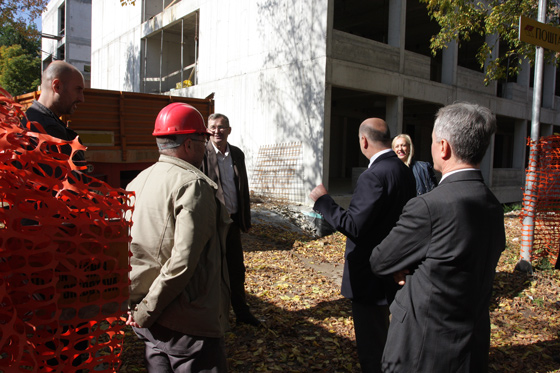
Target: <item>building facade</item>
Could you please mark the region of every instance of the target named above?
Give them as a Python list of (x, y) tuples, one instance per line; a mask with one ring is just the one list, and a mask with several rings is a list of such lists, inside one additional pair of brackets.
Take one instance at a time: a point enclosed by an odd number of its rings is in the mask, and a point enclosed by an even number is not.
[(54, 60), (62, 60), (71, 64), (80, 70), (84, 76), (87, 88), (90, 84), (91, 66), (91, 12), (92, 0), (51, 0), (42, 16), (42, 64), (43, 70)]
[[(502, 203), (521, 201), (527, 157), (527, 138), (530, 134), (532, 106), (532, 68), (525, 62), (518, 77), (484, 85), (484, 74), (476, 62), (475, 53), (482, 40), (473, 40), (460, 46), (453, 44), (434, 57), (429, 50), (430, 37), (439, 30), (418, 0), (361, 1), (357, 0), (240, 0), (233, 2), (214, 0), (137, 0), (134, 6), (121, 6), (119, 1), (99, 1), (92, 4), (91, 84), (93, 88), (178, 95), (202, 98), (214, 95), (215, 111), (228, 115), (232, 128), (231, 141), (246, 152), (251, 187), (256, 193), (269, 194), (308, 204), (307, 195), (314, 186), (322, 182), (334, 195), (351, 195), (352, 183), (367, 164), (358, 147), (358, 126), (364, 118), (375, 116), (387, 119), (393, 135), (407, 132), (413, 139), (418, 160), (431, 161), (430, 148), (433, 119), (438, 108), (456, 101), (470, 101), (489, 107), (498, 117), (498, 131), (481, 166), (485, 179)], [(556, 67), (548, 64), (545, 68), (540, 130), (543, 136), (559, 131), (560, 115)]]

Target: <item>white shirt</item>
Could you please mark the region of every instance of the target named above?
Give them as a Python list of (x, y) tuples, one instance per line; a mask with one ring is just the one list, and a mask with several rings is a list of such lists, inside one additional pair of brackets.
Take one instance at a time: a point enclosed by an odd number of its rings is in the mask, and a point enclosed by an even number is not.
[(393, 149), (389, 148), (388, 149), (382, 150), (376, 153), (370, 158), (370, 163), (369, 161), (368, 168), (369, 168), (377, 158), (383, 154), (387, 153)]
[(223, 153), (212, 143), (213, 146), (216, 152), (220, 176), (219, 178), (221, 183), (226, 209), (230, 215), (237, 213), (238, 209), (237, 193), (234, 180), (235, 176), (229, 144), (226, 147), (225, 153)]
[(443, 175), (438, 185), (447, 177), (451, 175), (459, 172), (468, 171), (479, 171), (479, 169), (473, 168), (464, 168), (466, 169), (461, 169), (452, 171)]

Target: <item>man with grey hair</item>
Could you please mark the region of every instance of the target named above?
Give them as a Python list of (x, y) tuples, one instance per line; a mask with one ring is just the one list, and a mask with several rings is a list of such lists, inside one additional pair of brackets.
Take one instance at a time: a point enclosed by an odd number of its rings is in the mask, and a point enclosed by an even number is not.
[(378, 275), (394, 274), (395, 280), (404, 286), (398, 292), (390, 308), (392, 316), (382, 362), (383, 372), (486, 372), (488, 368), (488, 355), (490, 339), (489, 305), (496, 266), (505, 245), (503, 210), (500, 203), (484, 183), (479, 167), (496, 128), (496, 117), (485, 107), (468, 103), (457, 103), (442, 108), (438, 111), (432, 136), (432, 155), (435, 169), (442, 173), (442, 180), (436, 188), (409, 201), (405, 207), (397, 225), (383, 241), (375, 247), (370, 257), (371, 270)]
[(225, 206), (232, 220), (228, 233), (226, 243), (226, 258), (228, 266), (231, 292), (231, 304), (236, 317), (236, 324), (246, 324), (259, 327), (262, 323), (252, 313), (246, 299), (245, 286), (245, 271), (243, 249), (241, 239), (241, 232), (248, 232), (251, 227), (250, 199), (248, 179), (245, 163), (245, 156), (242, 150), (227, 141), (232, 129), (230, 126), (228, 117), (219, 113), (212, 113), (208, 119), (208, 128), (212, 135), (206, 147), (206, 152), (202, 168), (203, 172), (218, 185), (216, 196)]
[(229, 292), (227, 268), (225, 264), (225, 240), (230, 220), (222, 205), (215, 197), (217, 185), (199, 170), (202, 163), (209, 134), (200, 113), (192, 106), (182, 103), (172, 103), (161, 110), (156, 120), (154, 133), (160, 153), (159, 161), (142, 172), (127, 186), (127, 190), (135, 192), (136, 198), (132, 220), (131, 237), (130, 308), (127, 322), (146, 346), (145, 354), (148, 372), (227, 372), (224, 333), (228, 323)]

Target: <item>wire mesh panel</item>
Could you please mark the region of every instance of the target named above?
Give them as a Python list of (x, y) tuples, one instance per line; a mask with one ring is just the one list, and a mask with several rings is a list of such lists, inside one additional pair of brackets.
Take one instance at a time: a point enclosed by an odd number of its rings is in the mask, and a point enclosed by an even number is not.
[(538, 160), (530, 159), (529, 162), (536, 161), (537, 165), (534, 176), (527, 174), (527, 178), (532, 178), (534, 188), (537, 189), (532, 198), (527, 189), (524, 194), (524, 208), (521, 214), (521, 219), (533, 213), (534, 224), (532, 258), (537, 260), (543, 258), (547, 258), (552, 262), (556, 261), (559, 249), (560, 239), (560, 136), (555, 135), (541, 138), (537, 145)]
[(261, 146), (258, 152), (256, 166), (253, 171), (252, 176), (251, 189), (257, 194), (265, 197), (282, 201), (303, 202), (303, 183), (301, 175), (302, 167), (302, 146), (301, 142), (293, 142), (291, 143), (283, 143)]

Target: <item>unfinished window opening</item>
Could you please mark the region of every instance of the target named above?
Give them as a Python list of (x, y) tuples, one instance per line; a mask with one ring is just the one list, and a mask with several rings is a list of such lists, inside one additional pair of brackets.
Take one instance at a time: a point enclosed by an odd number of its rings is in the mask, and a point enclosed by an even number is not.
[(469, 41), (462, 41), (459, 48), (458, 53), (458, 65), (475, 71), (482, 72), (484, 71), (477, 59), (477, 54), (479, 50), (485, 42), (485, 37), (481, 35), (474, 33)]
[(389, 0), (377, 1), (349, 0), (335, 0), (334, 5), (334, 29), (345, 32), (372, 40), (384, 43), (388, 42)]
[(515, 124), (514, 119), (506, 117), (497, 117), (497, 129), (494, 142), (494, 149), (493, 168), (513, 168), (514, 139), (515, 133), (514, 134)]
[(144, 22), (152, 18), (156, 15), (163, 12), (168, 8), (180, 2), (182, 0), (146, 0), (142, 2), (143, 8), (143, 22)]
[(65, 33), (65, 3), (62, 3), (60, 7), (58, 9), (58, 35), (62, 37)]
[(44, 61), (43, 59), (42, 66), (42, 70), (40, 71), (44, 71), (50, 64), (53, 60), (52, 54), (51, 53)]
[(142, 91), (146, 93), (162, 93), (177, 88), (181, 88), (196, 84), (197, 77), (198, 35), (198, 12), (193, 12), (180, 20), (162, 29), (143, 40), (143, 82)]
[[(414, 153), (413, 160), (420, 161), (433, 162), (431, 152), (432, 134), (435, 115), (439, 109), (439, 105), (423, 101), (407, 99), (403, 101), (403, 129), (402, 133), (408, 134), (411, 138), (414, 148)], [(391, 133), (392, 137), (399, 135), (396, 133)]]
[(59, 60), (65, 60), (65, 46), (64, 44), (59, 47), (58, 47), (57, 51), (57, 55), (56, 59)]
[(365, 119), (371, 117), (386, 118), (386, 97), (369, 92), (333, 87), (332, 92), (331, 111), (330, 140), (328, 146), (329, 168), (329, 191), (342, 194), (351, 194), (359, 175), (367, 168), (369, 161), (362, 153), (360, 149), (358, 132), (361, 122)]

